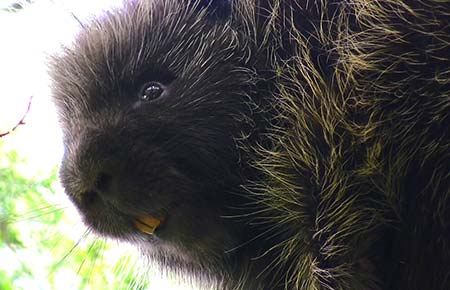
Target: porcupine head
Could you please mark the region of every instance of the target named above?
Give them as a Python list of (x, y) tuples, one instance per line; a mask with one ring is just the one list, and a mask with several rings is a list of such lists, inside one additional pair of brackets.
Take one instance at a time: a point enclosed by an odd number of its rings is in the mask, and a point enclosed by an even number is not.
[(86, 225), (94, 232), (102, 236), (132, 243), (142, 250), (149, 261), (167, 269), (190, 275), (208, 277), (218, 283), (222, 280), (241, 279), (243, 268), (249, 267), (246, 261), (252, 257), (245, 251), (245, 243), (255, 236), (242, 218), (232, 218), (243, 214), (242, 207), (247, 201), (241, 187), (247, 171), (252, 172), (238, 148), (238, 140), (243, 134), (243, 127), (249, 128), (248, 115), (251, 110), (247, 102), (256, 92), (255, 68), (250, 65), (254, 60), (251, 37), (241, 38), (239, 30), (253, 31), (241, 21), (231, 24), (231, 7), (229, 1), (201, 1), (156, 0), (152, 1), (131, 1), (83, 26), (75, 41), (51, 61), (54, 98), (63, 132), (65, 151), (60, 171), (60, 178), (67, 194), (79, 211)]

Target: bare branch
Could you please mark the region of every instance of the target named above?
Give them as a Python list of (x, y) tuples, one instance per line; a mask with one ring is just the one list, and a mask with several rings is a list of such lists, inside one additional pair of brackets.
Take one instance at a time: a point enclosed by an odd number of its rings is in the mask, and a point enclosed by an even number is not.
[(34, 96), (30, 96), (30, 97), (27, 109), (25, 113), (17, 124), (10, 130), (4, 133), (0, 133), (0, 138), (1, 138), (12, 133), (15, 130), (21, 125), (24, 125), (25, 123), (24, 121), (30, 110), (31, 105), (33, 97)]

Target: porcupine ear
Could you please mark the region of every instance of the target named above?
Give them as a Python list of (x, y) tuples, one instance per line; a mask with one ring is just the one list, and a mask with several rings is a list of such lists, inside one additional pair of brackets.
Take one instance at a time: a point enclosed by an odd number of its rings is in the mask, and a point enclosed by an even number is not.
[(231, 13), (231, 9), (232, 1), (234, 0), (184, 0), (189, 2), (192, 7), (195, 7), (195, 9), (200, 10), (206, 8), (208, 12), (208, 15), (213, 19), (218, 20), (216, 19), (224, 20), (228, 19), (230, 17)]

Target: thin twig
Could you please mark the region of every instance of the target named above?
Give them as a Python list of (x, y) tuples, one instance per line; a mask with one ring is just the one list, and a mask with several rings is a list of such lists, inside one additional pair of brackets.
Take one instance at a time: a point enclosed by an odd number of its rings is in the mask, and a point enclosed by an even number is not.
[(21, 125), (23, 125), (25, 124), (24, 120), (25, 118), (28, 114), (30, 110), (31, 105), (33, 96), (31, 96), (29, 101), (27, 109), (25, 113), (18, 123), (10, 130), (4, 133), (0, 133), (0, 138), (1, 138), (12, 133), (15, 130)]

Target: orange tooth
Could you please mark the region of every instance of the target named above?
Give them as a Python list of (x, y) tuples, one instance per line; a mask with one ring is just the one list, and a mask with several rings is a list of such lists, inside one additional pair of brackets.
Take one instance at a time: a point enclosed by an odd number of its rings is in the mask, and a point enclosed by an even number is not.
[(144, 215), (146, 216), (141, 216), (134, 222), (134, 226), (140, 231), (147, 234), (153, 234), (156, 229), (161, 223), (161, 219), (158, 219), (149, 215)]

